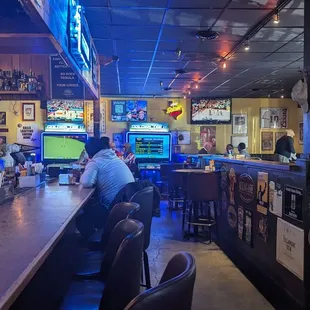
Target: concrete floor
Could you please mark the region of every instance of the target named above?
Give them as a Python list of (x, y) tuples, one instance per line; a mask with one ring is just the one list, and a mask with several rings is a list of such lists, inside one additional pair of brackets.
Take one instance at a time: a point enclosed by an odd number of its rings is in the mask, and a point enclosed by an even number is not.
[(152, 231), (152, 239), (150, 247), (148, 251), (150, 263), (150, 268), (153, 287), (157, 284), (170, 258), (175, 254), (181, 251), (186, 251), (192, 253), (196, 259), (197, 272), (192, 310), (207, 310), (227, 309), (232, 310), (237, 309), (248, 310), (255, 310), (274, 309), (270, 304), (218, 247), (214, 243), (208, 245), (198, 242), (194, 242), (190, 241), (186, 242), (182, 241), (181, 218), (181, 211), (168, 212), (166, 204), (163, 203), (161, 209), (161, 218), (153, 218)]

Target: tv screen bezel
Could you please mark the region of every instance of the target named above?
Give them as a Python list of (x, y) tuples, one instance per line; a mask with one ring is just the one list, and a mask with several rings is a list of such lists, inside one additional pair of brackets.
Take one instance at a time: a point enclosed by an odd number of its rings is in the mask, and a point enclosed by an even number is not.
[[(139, 123), (148, 122), (148, 100), (111, 100), (110, 105), (110, 116), (111, 122), (116, 123), (122, 123), (120, 122), (127, 123)], [(123, 120), (117, 121), (119, 120), (113, 120), (113, 116), (112, 112), (113, 108), (113, 103), (119, 101), (124, 101), (127, 106), (127, 102), (132, 101), (141, 101), (146, 102), (146, 120), (139, 121), (127, 120)]]
[[(194, 98), (191, 98), (190, 111), (190, 124), (197, 124), (195, 125), (204, 124), (214, 124), (212, 125), (221, 124), (226, 124), (228, 125), (232, 123), (232, 98), (230, 97), (218, 97), (214, 98), (202, 97), (198, 97)], [(193, 121), (192, 116), (193, 118), (192, 107), (193, 100), (203, 100), (201, 99), (210, 100), (230, 100), (230, 119), (229, 121), (211, 120), (197, 121)]]
[(65, 132), (67, 133), (61, 132), (43, 132), (41, 135), (41, 160), (44, 164), (63, 163), (69, 163), (77, 161), (79, 159), (45, 159), (44, 156), (44, 136), (85, 136), (85, 143), (86, 143), (88, 139), (88, 135), (87, 133), (83, 133)]
[(142, 135), (146, 135), (163, 136), (161, 135), (169, 136), (169, 158), (144, 158), (146, 159), (141, 158), (137, 158), (138, 161), (141, 162), (150, 162), (148, 163), (155, 162), (153, 163), (161, 162), (170, 161), (172, 156), (172, 134), (168, 132), (127, 132), (126, 135), (126, 142), (129, 143), (129, 135), (135, 135), (137, 136)]
[[(85, 117), (85, 101), (81, 99), (51, 99), (46, 101), (46, 122), (50, 122), (55, 123), (53, 122), (64, 123), (84, 123)], [(81, 101), (83, 104), (83, 119), (78, 121), (68, 120), (52, 120), (48, 119), (48, 103), (52, 101)]]

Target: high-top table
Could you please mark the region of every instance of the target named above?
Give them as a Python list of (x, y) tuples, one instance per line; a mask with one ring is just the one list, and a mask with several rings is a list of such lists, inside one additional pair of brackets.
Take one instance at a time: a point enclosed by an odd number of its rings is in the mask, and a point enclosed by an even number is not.
[(0, 309), (8, 309), (22, 292), (48, 257), (65, 233), (68, 227), (74, 218), (84, 205), (94, 193), (94, 189), (90, 188), (86, 189), (79, 186), (60, 186), (56, 182), (33, 189), (15, 197), (13, 201), (8, 202), (0, 206)]

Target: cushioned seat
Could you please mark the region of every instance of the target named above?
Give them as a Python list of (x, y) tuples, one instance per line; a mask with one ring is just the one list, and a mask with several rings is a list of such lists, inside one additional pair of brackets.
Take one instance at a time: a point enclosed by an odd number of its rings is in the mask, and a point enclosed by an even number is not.
[(87, 243), (88, 248), (92, 251), (100, 251), (101, 249), (101, 244), (100, 242), (102, 237), (104, 233), (104, 228), (100, 229), (98, 229), (88, 240), (88, 245)]
[(80, 309), (87, 310), (93, 309), (108, 310), (123, 310), (128, 303), (140, 293), (140, 278), (142, 261), (143, 243), (143, 224), (135, 220), (126, 219), (117, 224), (111, 234), (110, 239), (106, 248), (100, 270), (100, 280), (94, 280), (74, 281), (71, 285), (60, 309), (63, 310), (76, 310)]
[(138, 211), (140, 207), (139, 204), (135, 203), (122, 202), (115, 205), (112, 209), (108, 217), (104, 230), (98, 230), (93, 237), (94, 241), (96, 237), (100, 240), (96, 243), (100, 251), (93, 251), (84, 253), (80, 258), (80, 261), (76, 273), (77, 277), (85, 277), (89, 278), (95, 276), (99, 273), (102, 260), (103, 260), (103, 253), (108, 243), (111, 233), (115, 227), (121, 220), (132, 217), (134, 213)]
[(97, 310), (99, 309), (98, 305), (100, 305), (102, 294), (104, 290), (104, 283), (99, 281), (88, 280), (84, 281), (78, 281), (71, 284), (67, 297), (68, 296), (65, 300), (60, 310), (66, 309), (83, 310)]

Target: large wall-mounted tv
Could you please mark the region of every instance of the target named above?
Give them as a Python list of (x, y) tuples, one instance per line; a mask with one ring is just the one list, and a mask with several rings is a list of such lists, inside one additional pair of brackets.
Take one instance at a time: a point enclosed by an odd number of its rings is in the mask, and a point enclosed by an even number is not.
[(56, 133), (44, 132), (41, 136), (41, 158), (43, 162), (48, 163), (63, 163), (75, 161), (79, 159), (80, 155), (84, 148), (88, 137), (87, 133)]
[(127, 140), (131, 145), (133, 151), (137, 159), (142, 159), (150, 161), (154, 161), (171, 160), (171, 133), (149, 133), (151, 134), (136, 132), (127, 132)]
[(49, 100), (51, 101), (47, 101), (47, 121), (58, 121), (79, 122), (83, 122), (84, 118), (84, 102), (80, 100)]
[(232, 102), (231, 98), (192, 98), (191, 103), (191, 124), (231, 124), (231, 114)]
[(114, 122), (143, 122), (147, 121), (147, 101), (139, 100), (112, 100), (111, 103), (111, 120)]

